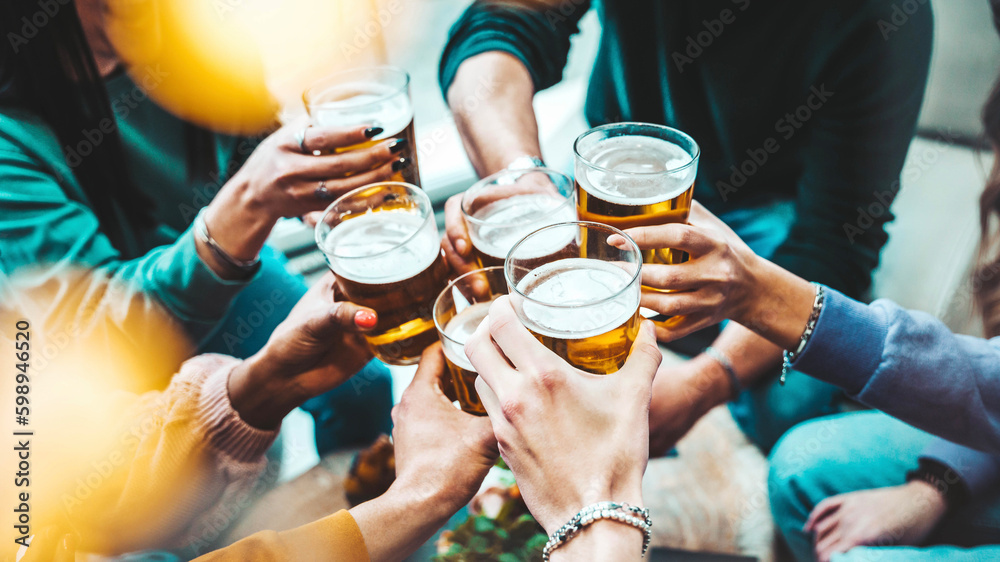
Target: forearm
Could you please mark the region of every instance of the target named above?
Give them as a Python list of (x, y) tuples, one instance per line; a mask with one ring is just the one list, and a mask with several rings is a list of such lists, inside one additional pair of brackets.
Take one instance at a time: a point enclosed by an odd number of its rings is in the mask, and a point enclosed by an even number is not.
[(404, 559), (433, 536), (461, 506), (455, 506), (439, 493), (404, 485), (397, 481), (386, 493), (379, 497), (355, 507), (350, 510), (361, 532), (371, 560), (377, 562)]
[(552, 552), (551, 558), (552, 562), (566, 562), (578, 560), (597, 560), (613, 562), (640, 560), (641, 556), (644, 536), (641, 530), (630, 525), (612, 521), (600, 520), (586, 527), (575, 537)]
[[(204, 220), (212, 238), (231, 256), (242, 261), (250, 261), (258, 256), (279, 217), (273, 215), (266, 205), (254, 198), (242, 174), (237, 174), (219, 193), (205, 210)], [(199, 254), (221, 278), (228, 272), (224, 264), (220, 264), (208, 248), (198, 239)]]
[[(816, 292), (814, 285), (766, 260), (758, 258), (751, 266), (747, 292), (746, 305), (737, 309), (730, 322), (712, 345), (728, 359), (742, 387), (748, 387), (773, 371), (782, 361), (783, 350), (791, 350), (798, 346), (812, 310)], [(704, 358), (691, 363), (701, 380), (700, 385), (708, 390), (709, 406), (720, 404), (731, 398), (732, 386), (725, 371), (714, 360)]]
[(522, 155), (541, 156), (536, 120), (532, 104), (534, 87), (530, 74), (522, 62), (508, 53), (493, 51), (473, 56), (462, 63), (447, 94), (447, 99), (470, 160), (480, 176), (490, 175), (504, 168), (513, 160)]

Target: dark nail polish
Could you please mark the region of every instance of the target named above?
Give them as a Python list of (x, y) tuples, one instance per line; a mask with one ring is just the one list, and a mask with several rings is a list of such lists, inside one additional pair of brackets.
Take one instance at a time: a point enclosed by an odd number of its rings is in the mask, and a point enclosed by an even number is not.
[(382, 133), (385, 130), (381, 127), (370, 127), (365, 129), (364, 133), (366, 137), (370, 139)]
[(404, 157), (397, 160), (392, 163), (392, 171), (399, 171), (405, 168), (410, 164), (410, 160)]
[(394, 140), (388, 147), (391, 153), (397, 153), (407, 148), (408, 144), (407, 139), (403, 138)]

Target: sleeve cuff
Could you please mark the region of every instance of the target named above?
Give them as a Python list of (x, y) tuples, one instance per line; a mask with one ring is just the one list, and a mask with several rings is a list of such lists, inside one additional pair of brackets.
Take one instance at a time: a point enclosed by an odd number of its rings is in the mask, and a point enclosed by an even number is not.
[(164, 259), (158, 260), (162, 269), (158, 272), (157, 279), (168, 279), (169, 283), (160, 283), (158, 293), (165, 304), (175, 315), (185, 321), (216, 322), (227, 313), (231, 303), (241, 290), (256, 278), (259, 272), (248, 279), (236, 280), (226, 280), (219, 277), (198, 255), (193, 231), (190, 227), (173, 245), (166, 248)]
[(825, 302), (814, 332), (802, 353), (794, 360), (793, 368), (820, 380), (839, 386), (852, 395), (857, 395), (866, 385), (881, 363), (884, 343), (888, 333), (888, 319), (876, 308), (851, 299), (838, 291), (827, 288)]
[(1000, 457), (956, 444), (943, 439), (935, 439), (929, 443), (920, 456), (921, 460), (925, 459), (935, 461), (955, 472), (965, 485), (971, 497), (979, 497), (983, 494), (995, 489), (1000, 476)]
[(228, 382), (231, 372), (241, 362), (234, 358), (218, 355), (202, 355), (185, 364), (179, 376), (189, 378), (201, 377), (201, 386), (196, 413), (198, 426), (204, 433), (210, 445), (220, 453), (238, 462), (247, 463), (259, 461), (274, 442), (278, 434), (279, 430), (267, 431), (258, 429), (244, 422), (231, 404), (228, 391)]

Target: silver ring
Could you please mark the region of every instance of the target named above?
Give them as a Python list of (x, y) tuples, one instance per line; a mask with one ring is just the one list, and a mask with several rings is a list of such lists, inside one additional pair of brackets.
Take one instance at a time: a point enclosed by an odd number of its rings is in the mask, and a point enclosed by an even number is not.
[(325, 180), (320, 182), (314, 193), (316, 197), (322, 200), (328, 200), (333, 198), (333, 196), (328, 189), (325, 184)]
[(309, 127), (313, 125), (307, 125), (300, 130), (301, 131), (296, 132), (294, 136), (295, 140), (299, 146), (302, 153), (307, 154), (309, 151), (305, 148), (306, 133)]

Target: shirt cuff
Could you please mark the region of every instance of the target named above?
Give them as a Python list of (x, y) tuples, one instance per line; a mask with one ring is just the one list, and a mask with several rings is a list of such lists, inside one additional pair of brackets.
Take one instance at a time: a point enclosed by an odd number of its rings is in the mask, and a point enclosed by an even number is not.
[(258, 429), (246, 423), (232, 406), (228, 390), (228, 380), (233, 369), (240, 364), (240, 360), (226, 356), (209, 354), (200, 356), (186, 363), (182, 369), (179, 377), (190, 378), (202, 377), (196, 413), (196, 423), (214, 449), (237, 462), (248, 463), (259, 461), (274, 442), (280, 430), (267, 431)]
[(942, 439), (934, 439), (926, 447), (919, 458), (935, 461), (953, 470), (965, 485), (970, 497), (975, 498), (996, 489), (997, 484), (1000, 479), (1000, 457), (973, 449)]
[(862, 391), (881, 363), (884, 343), (888, 334), (888, 320), (882, 312), (870, 306), (854, 300), (835, 290), (826, 288), (825, 301), (814, 331), (804, 349), (792, 364), (793, 368), (820, 380), (839, 386), (851, 395), (856, 395)]
[(165, 248), (163, 258), (157, 260), (159, 270), (156, 276), (158, 288), (157, 293), (166, 306), (181, 320), (214, 323), (223, 317), (228, 311), (233, 300), (241, 290), (259, 275), (259, 271), (247, 279), (233, 280), (222, 279), (202, 260), (197, 251), (193, 230), (190, 228), (177, 239), (174, 244)]

